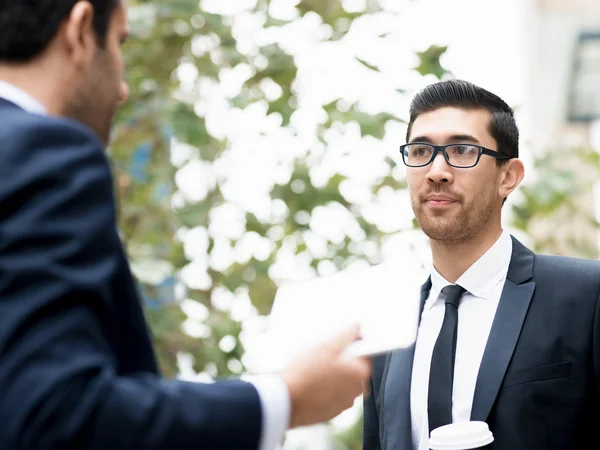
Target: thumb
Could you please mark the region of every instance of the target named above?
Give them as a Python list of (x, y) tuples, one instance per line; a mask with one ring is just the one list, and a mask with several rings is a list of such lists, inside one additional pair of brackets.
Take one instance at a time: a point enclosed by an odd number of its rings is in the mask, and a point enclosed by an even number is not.
[(355, 324), (338, 334), (332, 339), (331, 343), (331, 347), (334, 352), (340, 353), (344, 350), (351, 344), (360, 338), (360, 326), (357, 324)]

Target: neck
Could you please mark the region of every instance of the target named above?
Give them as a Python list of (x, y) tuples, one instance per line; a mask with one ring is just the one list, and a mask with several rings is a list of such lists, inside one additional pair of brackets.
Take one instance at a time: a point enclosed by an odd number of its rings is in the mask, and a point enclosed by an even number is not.
[(493, 229), (482, 232), (470, 239), (461, 241), (430, 240), (434, 267), (447, 281), (454, 283), (484, 254), (492, 247), (502, 234), (502, 228), (499, 223)]
[(0, 63), (0, 80), (10, 84), (30, 95), (43, 105), (49, 114), (54, 115), (60, 115), (63, 111), (63, 104), (62, 85), (67, 84), (66, 80), (62, 83), (56, 81), (51, 74), (57, 73), (51, 65), (51, 61), (40, 60), (32, 63), (20, 64), (12, 64)]

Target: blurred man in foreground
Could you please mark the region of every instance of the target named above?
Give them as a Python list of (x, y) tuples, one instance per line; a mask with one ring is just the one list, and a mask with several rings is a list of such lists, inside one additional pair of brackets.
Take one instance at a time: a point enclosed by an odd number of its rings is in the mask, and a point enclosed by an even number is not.
[(256, 379), (252, 384), (239, 381), (222, 382), (210, 385), (163, 380), (159, 375), (140, 301), (116, 230), (113, 185), (104, 149), (108, 142), (112, 120), (118, 103), (127, 100), (121, 45), (127, 36), (126, 8), (121, 0), (4, 0), (0, 13), (0, 280), (0, 449), (206, 449), (265, 450), (274, 448), (287, 428), (325, 421), (351, 406), (371, 372), (368, 361), (342, 355), (346, 347), (358, 337), (358, 329), (351, 329), (294, 362), (279, 374)]

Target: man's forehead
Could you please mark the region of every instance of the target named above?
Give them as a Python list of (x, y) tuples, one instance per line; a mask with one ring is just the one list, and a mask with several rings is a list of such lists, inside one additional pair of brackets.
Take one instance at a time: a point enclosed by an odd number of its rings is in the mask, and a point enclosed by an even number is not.
[(489, 131), (489, 126), (491, 115), (488, 110), (480, 109), (475, 110), (445, 107), (420, 114), (412, 124), (410, 140), (414, 142), (416, 137), (427, 137), (430, 141), (445, 140), (453, 136), (465, 136), (467, 135), (476, 137), (479, 142), (491, 138)]

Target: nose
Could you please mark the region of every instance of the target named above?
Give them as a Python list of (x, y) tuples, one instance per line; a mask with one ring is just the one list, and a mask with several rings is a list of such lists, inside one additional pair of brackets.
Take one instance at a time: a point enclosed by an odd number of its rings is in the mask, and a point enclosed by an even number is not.
[(432, 162), (431, 162), (427, 176), (430, 182), (437, 183), (444, 183), (451, 184), (453, 181), (453, 174), (451, 170), (451, 166), (449, 166), (443, 154), (438, 153)]
[(126, 102), (128, 98), (129, 94), (129, 88), (127, 82), (123, 81), (122, 80), (120, 85), (119, 100), (119, 104), (122, 104)]

